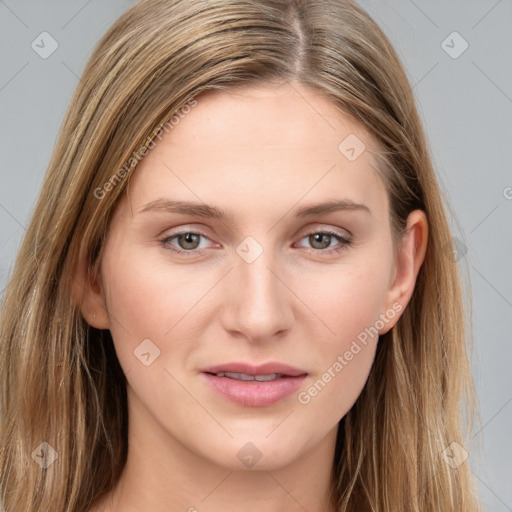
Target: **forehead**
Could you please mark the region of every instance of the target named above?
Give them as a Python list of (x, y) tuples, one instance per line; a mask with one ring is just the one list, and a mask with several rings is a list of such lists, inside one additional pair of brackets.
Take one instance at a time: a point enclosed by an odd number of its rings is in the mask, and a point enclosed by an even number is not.
[[(246, 206), (279, 202), (288, 206), (305, 196), (312, 201), (330, 196), (348, 196), (355, 201), (375, 202), (382, 193), (382, 185), (372, 153), (377, 150), (377, 145), (362, 125), (341, 111), (332, 101), (309, 89), (295, 84), (287, 84), (282, 86), (262, 86), (221, 91), (209, 91), (197, 97), (197, 105), (187, 111), (161, 140), (155, 139), (156, 146), (148, 152), (137, 168), (130, 185), (130, 195), (135, 207), (141, 206), (143, 202), (156, 199), (155, 195), (194, 201), (201, 200), (213, 205), (222, 197), (247, 199)], [(346, 146), (355, 146), (356, 158), (347, 158)]]
[(278, 152), (280, 148), (292, 146), (298, 148), (322, 150), (315, 156), (332, 157), (339, 156), (338, 144), (349, 134), (353, 134), (369, 143), (373, 142), (363, 126), (343, 112), (336, 103), (315, 91), (298, 84), (287, 84), (278, 86), (238, 87), (224, 91), (212, 90), (197, 96), (197, 104), (188, 115), (180, 115), (181, 121), (173, 128), (169, 143), (185, 147), (199, 144), (213, 148), (227, 144), (234, 147), (255, 148), (256, 143), (265, 148), (271, 148)]

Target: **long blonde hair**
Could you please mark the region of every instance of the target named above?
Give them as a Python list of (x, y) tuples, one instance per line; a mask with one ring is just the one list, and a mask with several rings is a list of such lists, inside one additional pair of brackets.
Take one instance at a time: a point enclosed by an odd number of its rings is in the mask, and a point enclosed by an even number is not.
[[(468, 355), (471, 340), (459, 266), (451, 254), (451, 235), (444, 204), (411, 88), (398, 57), (383, 32), (367, 14), (351, 0), (143, 0), (124, 13), (100, 40), (87, 64), (64, 121), (34, 211), (5, 292), (0, 327), (1, 420), (0, 427), (0, 497), (6, 512), (85, 512), (96, 497), (115, 486), (127, 457), (127, 420), (126, 381), (114, 351), (110, 332), (94, 329), (86, 323), (73, 296), (75, 266), (85, 256), (90, 273), (97, 270), (111, 213), (129, 182), (141, 154), (161, 131), (173, 129), (169, 120), (207, 90), (285, 81), (303, 84), (330, 99), (341, 110), (365, 125), (381, 146), (380, 170), (389, 194), (393, 233), (398, 241), (410, 210), (424, 209), (429, 223), (428, 247), (413, 296), (395, 328), (381, 337), (370, 376), (357, 402), (339, 424), (335, 456), (333, 497), (339, 512), (439, 512), (480, 510), (467, 460), (456, 467), (447, 463), (446, 450), (468, 450), (476, 403)], [(36, 464), (36, 455), (43, 457), (42, 441), (47, 443), (58, 457), (52, 465)]]

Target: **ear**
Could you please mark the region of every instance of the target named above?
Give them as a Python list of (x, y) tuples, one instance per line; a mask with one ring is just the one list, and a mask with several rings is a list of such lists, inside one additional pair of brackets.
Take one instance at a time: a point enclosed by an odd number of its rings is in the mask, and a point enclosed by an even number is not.
[(98, 329), (109, 329), (110, 325), (101, 275), (100, 270), (90, 272), (89, 267), (89, 262), (87, 256), (81, 256), (75, 267), (73, 278), (72, 292), (74, 301), (78, 305), (82, 315), (85, 320), (89, 325)]
[(386, 323), (385, 327), (379, 331), (380, 335), (384, 334), (394, 327), (410, 299), (414, 290), (418, 273), (424, 259), (426, 251), (428, 235), (428, 224), (425, 212), (421, 210), (413, 210), (408, 217), (405, 233), (397, 250), (397, 254), (395, 262), (394, 274), (392, 277), (390, 287), (386, 295), (386, 299), (385, 303), (387, 310), (392, 309), (398, 312), (393, 319)]

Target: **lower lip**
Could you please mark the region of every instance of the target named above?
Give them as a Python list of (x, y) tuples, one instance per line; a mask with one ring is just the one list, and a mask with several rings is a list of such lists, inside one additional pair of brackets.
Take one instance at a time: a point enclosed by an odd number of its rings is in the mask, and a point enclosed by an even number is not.
[(269, 381), (245, 381), (224, 377), (218, 377), (214, 375), (206, 373), (202, 373), (209, 385), (224, 396), (235, 402), (248, 407), (263, 407), (272, 405), (287, 397), (300, 388), (307, 375), (303, 375), (295, 377), (284, 377)]

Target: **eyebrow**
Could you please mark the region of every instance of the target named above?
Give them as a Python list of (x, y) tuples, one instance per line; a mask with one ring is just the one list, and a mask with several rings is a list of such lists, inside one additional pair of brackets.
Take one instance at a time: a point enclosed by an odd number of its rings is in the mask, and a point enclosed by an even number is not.
[[(143, 213), (151, 211), (157, 211), (189, 215), (199, 217), (210, 218), (222, 221), (234, 221), (234, 214), (225, 210), (202, 203), (183, 201), (178, 201), (160, 198), (150, 202), (140, 208), (138, 213)], [(363, 211), (371, 214), (369, 207), (364, 204), (355, 202), (348, 199), (339, 199), (311, 205), (301, 208), (296, 211), (296, 216), (300, 218), (330, 213), (338, 211)]]

